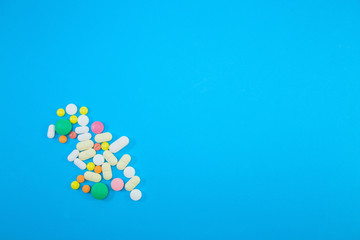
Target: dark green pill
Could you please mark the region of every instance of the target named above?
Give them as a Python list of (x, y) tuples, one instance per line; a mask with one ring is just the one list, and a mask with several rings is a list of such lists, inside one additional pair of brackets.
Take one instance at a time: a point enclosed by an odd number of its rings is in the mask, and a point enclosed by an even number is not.
[(100, 200), (106, 198), (106, 197), (108, 194), (108, 186), (103, 183), (97, 183), (93, 185), (91, 189), (91, 193), (94, 198)]
[(69, 134), (72, 129), (72, 125), (70, 121), (67, 119), (60, 119), (56, 122), (55, 126), (55, 130), (58, 134), (62, 135), (66, 135)]

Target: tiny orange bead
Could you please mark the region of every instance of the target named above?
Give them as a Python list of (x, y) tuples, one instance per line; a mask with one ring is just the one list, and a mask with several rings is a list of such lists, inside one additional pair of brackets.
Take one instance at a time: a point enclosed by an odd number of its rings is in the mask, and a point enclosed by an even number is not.
[(67, 141), (67, 137), (64, 135), (63, 135), (59, 137), (59, 142), (62, 143), (66, 143)]
[(94, 150), (99, 151), (101, 149), (101, 145), (99, 143), (95, 143), (94, 146)]
[(79, 183), (83, 183), (85, 180), (84, 176), (82, 175), (78, 175), (77, 180)]
[(75, 139), (77, 136), (76, 132), (72, 131), (69, 133), (69, 137), (72, 139)]
[(94, 170), (96, 174), (97, 173), (101, 173), (102, 172), (102, 168), (99, 164), (99, 166), (96, 166)]
[(89, 185), (85, 185), (82, 187), (82, 191), (85, 193), (89, 193), (91, 188), (90, 187)]

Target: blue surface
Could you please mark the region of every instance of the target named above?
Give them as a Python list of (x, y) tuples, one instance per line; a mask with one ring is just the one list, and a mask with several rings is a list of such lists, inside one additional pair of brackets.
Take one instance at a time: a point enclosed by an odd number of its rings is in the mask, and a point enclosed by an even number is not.
[[(269, 240), (360, 239), (360, 66), (360, 1), (126, 1), (39, 1), (33, 2), (2, 0), (0, 4), (0, 92), (2, 164), (1, 170), (0, 239), (263, 239)], [(75, 145), (74, 139), (63, 145), (46, 137), (47, 126), (57, 120), (56, 109), (70, 103), (88, 106), (91, 120), (101, 120), (116, 138), (126, 134), (132, 144), (118, 154), (129, 153), (135, 159), (132, 163), (142, 180), (139, 187), (144, 193), (141, 202), (131, 202), (128, 192), (111, 192), (107, 200), (99, 201), (86, 194), (71, 189), (70, 184), (81, 171), (65, 159)], [(114, 175), (124, 178), (117, 170)]]

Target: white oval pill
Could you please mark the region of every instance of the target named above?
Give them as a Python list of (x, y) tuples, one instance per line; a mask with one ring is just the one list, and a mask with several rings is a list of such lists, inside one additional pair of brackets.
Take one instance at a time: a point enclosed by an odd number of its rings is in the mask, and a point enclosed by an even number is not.
[(82, 152), (80, 152), (79, 157), (79, 159), (84, 161), (85, 160), (89, 159), (95, 156), (96, 152), (94, 149), (90, 149), (86, 150)]
[(132, 167), (126, 167), (124, 170), (124, 176), (128, 178), (132, 178), (135, 174), (135, 169)]
[(88, 133), (89, 131), (89, 127), (85, 126), (80, 126), (82, 127), (77, 127), (76, 126), (75, 131), (77, 134)]
[(74, 164), (82, 170), (86, 169), (86, 164), (82, 161), (80, 159), (76, 158), (74, 161)]
[(129, 141), (128, 137), (124, 136), (121, 137), (110, 145), (109, 150), (113, 153), (115, 153), (119, 151), (127, 145), (128, 145)]
[(83, 141), (90, 140), (92, 136), (91, 133), (82, 133), (84, 134), (79, 134), (78, 136), (78, 140), (81, 141)]
[(115, 166), (118, 162), (117, 158), (114, 156), (115, 155), (111, 153), (111, 152), (107, 150), (105, 151), (104, 151), (103, 155), (106, 161), (110, 163), (111, 166)]
[(132, 191), (140, 182), (140, 178), (137, 176), (135, 176), (131, 178), (125, 185), (125, 189), (128, 191)]
[(111, 167), (109, 163), (104, 163), (102, 166), (103, 178), (106, 180), (110, 180), (112, 178), (112, 174)]
[(102, 178), (100, 174), (89, 171), (86, 171), (84, 174), (84, 178), (89, 181), (96, 182), (100, 182)]
[(48, 138), (54, 138), (55, 134), (55, 125), (51, 124), (50, 126), (49, 124), (47, 135)]
[(68, 161), (72, 162), (78, 157), (79, 153), (80, 152), (76, 149), (72, 151), (69, 155), (67, 159), (68, 159)]
[(142, 195), (141, 191), (137, 189), (135, 189), (131, 191), (130, 194), (130, 198), (135, 201), (137, 201), (141, 199)]
[(84, 126), (88, 125), (89, 121), (89, 119), (86, 115), (82, 115), (78, 117), (78, 124), (82, 126)]
[(88, 141), (84, 141), (77, 143), (76, 148), (80, 151), (86, 150), (92, 148), (94, 146), (94, 142), (91, 140), (86, 140)]
[(77, 110), (77, 106), (74, 104), (68, 104), (66, 107), (66, 113), (70, 115), (72, 115), (76, 114)]
[(97, 165), (102, 165), (104, 163), (104, 159), (103, 155), (99, 154), (96, 154), (93, 159), (94, 164)]
[(95, 141), (99, 143), (104, 142), (108, 142), (112, 140), (112, 134), (108, 132), (104, 133), (103, 133), (95, 135)]
[(131, 159), (130, 155), (128, 154), (124, 154), (121, 158), (117, 164), (117, 168), (120, 170), (124, 170), (126, 166), (127, 166)]

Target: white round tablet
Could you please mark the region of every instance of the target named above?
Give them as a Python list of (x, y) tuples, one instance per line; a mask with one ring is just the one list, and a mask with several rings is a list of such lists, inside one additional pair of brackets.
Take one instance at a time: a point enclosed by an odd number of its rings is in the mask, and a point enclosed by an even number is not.
[(131, 191), (130, 194), (130, 198), (135, 201), (137, 201), (141, 199), (142, 195), (141, 191), (137, 189), (135, 189)]
[(93, 157), (93, 161), (95, 165), (102, 165), (104, 163), (104, 159), (103, 155), (99, 154), (97, 154)]
[(88, 125), (89, 121), (89, 119), (86, 115), (82, 115), (78, 117), (78, 124), (82, 126), (84, 126)]
[(124, 169), (124, 173), (125, 177), (130, 178), (132, 178), (135, 174), (135, 169), (132, 167), (127, 167)]
[(72, 115), (76, 114), (77, 110), (77, 106), (74, 104), (68, 104), (66, 107), (66, 113), (70, 115)]

